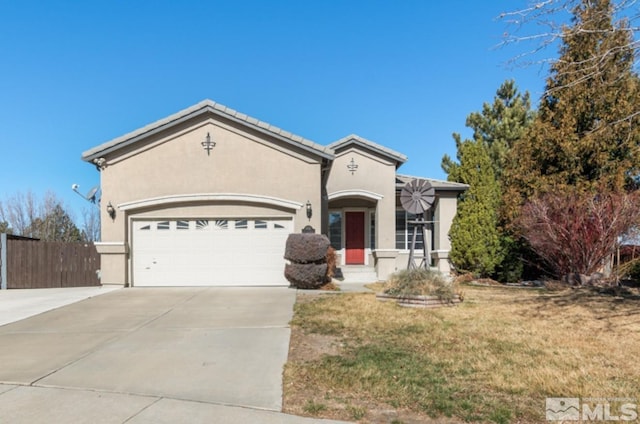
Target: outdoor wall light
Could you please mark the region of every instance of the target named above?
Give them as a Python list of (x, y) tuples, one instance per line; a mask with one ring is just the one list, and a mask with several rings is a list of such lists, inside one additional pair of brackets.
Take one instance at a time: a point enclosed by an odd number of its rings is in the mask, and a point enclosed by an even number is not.
[(211, 140), (210, 133), (207, 133), (205, 140), (206, 141), (201, 142), (201, 144), (206, 151), (208, 156), (210, 155), (210, 152), (216, 144), (215, 142)]
[(105, 169), (107, 165), (106, 160), (104, 157), (99, 157), (101, 158), (96, 158), (92, 161), (98, 171), (101, 171)]
[(311, 201), (307, 201), (306, 206), (306, 215), (310, 222), (310, 220), (312, 216), (312, 206), (310, 202)]
[(106, 207), (106, 211), (109, 216), (112, 220), (114, 220), (116, 215), (116, 211), (110, 201)]

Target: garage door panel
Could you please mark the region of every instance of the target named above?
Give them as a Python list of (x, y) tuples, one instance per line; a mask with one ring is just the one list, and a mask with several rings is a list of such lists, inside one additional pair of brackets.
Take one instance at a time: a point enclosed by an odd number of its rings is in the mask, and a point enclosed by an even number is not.
[(286, 239), (292, 228), (292, 221), (284, 219), (208, 219), (210, 220), (134, 221), (133, 230), (133, 284), (137, 286), (216, 285), (287, 285), (284, 275), (284, 261), (283, 257)]

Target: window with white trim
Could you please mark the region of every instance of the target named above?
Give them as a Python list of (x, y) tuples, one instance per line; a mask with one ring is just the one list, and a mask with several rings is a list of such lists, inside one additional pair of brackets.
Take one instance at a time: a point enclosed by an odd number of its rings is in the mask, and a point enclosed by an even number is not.
[(334, 249), (339, 250), (342, 248), (342, 212), (338, 211), (330, 211), (329, 214), (329, 234), (328, 234), (331, 245)]
[[(413, 234), (414, 225), (408, 223), (411, 221), (415, 221), (417, 215), (409, 213), (402, 209), (396, 209), (396, 248), (402, 250), (410, 250)], [(415, 250), (423, 250), (423, 237), (422, 232), (418, 229), (416, 236)], [(432, 214), (428, 211), (425, 215), (425, 221), (432, 221)], [(432, 227), (430, 222), (425, 228), (428, 231)]]

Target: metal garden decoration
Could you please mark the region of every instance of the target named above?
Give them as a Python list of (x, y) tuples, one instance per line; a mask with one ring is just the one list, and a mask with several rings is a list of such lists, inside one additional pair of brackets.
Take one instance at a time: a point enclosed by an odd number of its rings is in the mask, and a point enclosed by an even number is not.
[[(407, 222), (413, 225), (413, 232), (407, 269), (429, 268), (430, 248), (429, 244), (431, 239), (427, 237), (425, 225), (432, 223), (434, 221), (425, 221), (424, 216), (425, 212), (429, 210), (435, 201), (435, 190), (429, 182), (425, 180), (415, 179), (405, 185), (402, 190), (400, 195), (400, 199), (402, 206), (407, 212), (416, 216), (416, 220)], [(424, 256), (417, 268), (414, 259), (416, 239), (418, 230), (422, 232)]]

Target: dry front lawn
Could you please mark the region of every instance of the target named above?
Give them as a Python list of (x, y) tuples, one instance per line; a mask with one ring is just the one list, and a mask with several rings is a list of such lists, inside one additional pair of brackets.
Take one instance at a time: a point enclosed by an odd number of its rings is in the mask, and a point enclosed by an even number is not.
[(377, 301), (374, 294), (299, 294), (292, 326), (292, 336), (289, 361), (285, 369), (284, 411), (295, 414), (371, 423), (465, 422), (528, 423), (545, 422), (545, 397), (617, 398), (638, 398), (640, 404), (640, 371), (637, 355), (640, 350), (640, 298), (636, 291), (619, 296), (584, 289), (553, 292), (543, 290), (463, 286), (465, 300), (460, 306), (430, 310), (409, 309)]

